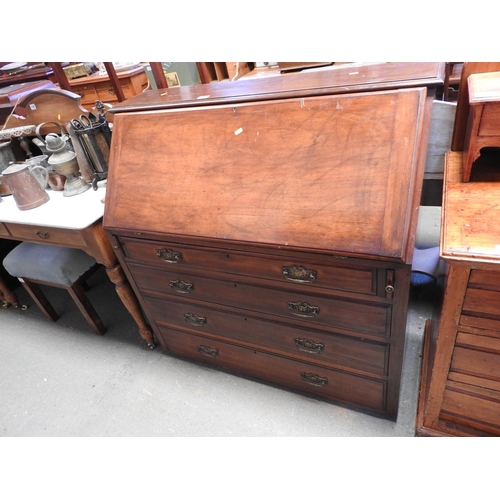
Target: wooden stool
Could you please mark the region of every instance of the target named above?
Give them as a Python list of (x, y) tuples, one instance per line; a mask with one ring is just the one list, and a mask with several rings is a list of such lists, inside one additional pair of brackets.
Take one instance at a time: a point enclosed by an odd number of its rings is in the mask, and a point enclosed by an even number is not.
[(55, 322), (59, 317), (54, 309), (38, 285), (41, 284), (66, 289), (69, 293), (89, 324), (97, 334), (103, 335), (106, 329), (97, 313), (87, 297), (85, 292), (87, 288), (85, 282), (88, 277), (98, 269), (95, 259), (81, 250), (27, 242), (23, 242), (11, 251), (2, 262), (7, 272), (18, 279), (48, 319)]

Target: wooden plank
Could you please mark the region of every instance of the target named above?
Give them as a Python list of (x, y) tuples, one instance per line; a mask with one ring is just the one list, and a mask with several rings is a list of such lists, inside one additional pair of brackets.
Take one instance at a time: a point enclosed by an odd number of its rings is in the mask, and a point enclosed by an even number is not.
[(450, 148), (456, 110), (456, 103), (435, 100), (433, 103), (430, 127), (425, 170), (425, 179), (443, 179), (445, 155)]

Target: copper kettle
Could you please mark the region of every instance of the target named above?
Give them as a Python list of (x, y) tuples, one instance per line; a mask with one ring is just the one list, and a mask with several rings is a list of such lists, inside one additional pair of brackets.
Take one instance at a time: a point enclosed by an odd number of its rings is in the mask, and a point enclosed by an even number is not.
[(32, 173), (28, 163), (20, 163), (16, 164), (12, 163), (0, 174), (0, 183), (7, 185), (11, 192), (15, 200), (17, 206), (19, 210), (27, 210), (35, 208), (45, 203), (50, 199), (48, 193), (45, 191)]

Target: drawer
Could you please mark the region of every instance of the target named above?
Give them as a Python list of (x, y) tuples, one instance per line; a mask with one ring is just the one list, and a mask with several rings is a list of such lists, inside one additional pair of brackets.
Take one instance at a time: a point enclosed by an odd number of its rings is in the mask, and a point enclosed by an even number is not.
[(305, 323), (325, 326), (331, 328), (344, 329), (384, 337), (389, 336), (391, 309), (391, 305), (365, 302), (309, 294), (271, 288), (255, 285), (250, 282), (243, 282), (241, 276), (233, 280), (225, 280), (232, 277), (227, 275), (220, 279), (209, 278), (202, 275), (162, 271), (155, 268), (129, 263), (129, 268), (133, 275), (137, 285), (142, 292), (152, 290), (173, 296), (187, 296), (191, 299), (230, 306), (283, 317)]
[(266, 321), (254, 316), (229, 313), (187, 301), (168, 301), (149, 295), (143, 295), (150, 313), (155, 318), (160, 331), (166, 326), (179, 330), (189, 330), (200, 335), (215, 335), (252, 347), (259, 346), (283, 354), (319, 364), (327, 364), (368, 373), (373, 375), (386, 376), (388, 368), (389, 348), (387, 344), (311, 330), (295, 328), (281, 323)]
[(483, 105), (483, 109), (482, 113), (481, 120), (478, 132), (478, 136), (486, 137), (484, 136), (493, 137), (500, 137), (499, 125), (500, 123), (500, 103), (487, 103)]
[(88, 102), (93, 104), (99, 99), (96, 90), (93, 85), (82, 85), (80, 86), (72, 87), (72, 92), (73, 92), (81, 96), (81, 103)]
[(265, 380), (319, 396), (344, 402), (379, 412), (384, 412), (386, 408), (386, 382), (379, 380), (354, 375), (338, 370), (329, 369), (273, 355), (256, 350), (233, 345), (228, 343), (167, 329), (161, 329), (161, 340), (164, 348), (175, 354), (247, 375)]
[(73, 231), (65, 229), (55, 228), (49, 228), (41, 226), (15, 224), (5, 223), (6, 226), (13, 237), (20, 240), (33, 242), (76, 247), (80, 248), (86, 246), (85, 241), (79, 231)]
[(147, 262), (167, 268), (174, 266), (213, 270), (219, 272), (250, 276), (305, 286), (346, 291), (370, 295), (375, 295), (377, 291), (377, 267), (368, 265), (366, 267), (339, 263), (339, 259), (331, 258), (335, 264), (327, 265), (321, 262), (294, 257), (282, 258), (215, 249), (202, 249), (197, 247), (139, 240), (122, 237), (120, 241), (125, 258), (139, 262)]
[[(103, 102), (118, 101), (118, 98), (112, 84), (108, 82), (95, 87), (97, 98)], [(129, 96), (125, 95), (125, 98), (131, 97), (131, 95)]]
[[(472, 385), (475, 384), (482, 387), (488, 385), (487, 381), (490, 381), (490, 387), (498, 386), (500, 389), (500, 339), (479, 335), (458, 332), (451, 362), (450, 371), (462, 374), (467, 377), (467, 382)], [(452, 372), (449, 376), (453, 377)]]
[(0, 222), (0, 236), (8, 236), (10, 235), (5, 224)]
[(486, 390), (481, 391), (481, 393), (469, 390), (470, 386), (458, 383), (448, 383), (444, 391), (440, 418), (447, 420), (451, 420), (463, 425), (468, 425), (473, 428), (490, 432), (494, 435), (500, 435), (500, 393)]
[(472, 288), (476, 288), (494, 290), (500, 291), (500, 273), (489, 270), (488, 271), (475, 269), (471, 269), (470, 273), (468, 287)]
[(485, 289), (468, 287), (465, 295), (460, 322), (461, 325), (500, 331), (500, 291)]

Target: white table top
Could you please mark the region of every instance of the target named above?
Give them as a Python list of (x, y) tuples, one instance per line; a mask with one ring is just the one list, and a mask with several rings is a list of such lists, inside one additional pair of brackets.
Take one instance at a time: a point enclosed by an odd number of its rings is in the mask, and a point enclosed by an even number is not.
[(106, 193), (106, 187), (99, 187), (96, 192), (91, 188), (83, 193), (69, 197), (64, 197), (62, 191), (55, 191), (47, 189), (50, 199), (47, 203), (33, 209), (22, 211), (18, 209), (13, 196), (3, 196), (0, 202), (0, 222), (37, 225), (42, 226), (77, 230), (86, 228), (104, 216), (104, 200)]

